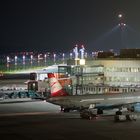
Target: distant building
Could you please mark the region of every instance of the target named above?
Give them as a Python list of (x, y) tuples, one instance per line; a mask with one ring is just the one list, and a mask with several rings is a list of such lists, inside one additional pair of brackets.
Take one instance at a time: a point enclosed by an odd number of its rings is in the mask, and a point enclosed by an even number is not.
[(121, 49), (120, 52), (120, 58), (140, 58), (140, 49)]
[(89, 94), (104, 93), (109, 93), (128, 92), (134, 92), (140, 90), (140, 59), (128, 59), (114, 58), (108, 59), (110, 58), (98, 59), (87, 60), (85, 65), (83, 66), (76, 66), (73, 73), (75, 74), (75, 78), (73, 77), (72, 81), (74, 89), (80, 93), (80, 94), (85, 93)]
[(110, 51), (106, 52), (98, 52), (98, 56), (96, 57), (101, 58), (109, 58), (114, 57), (114, 53)]
[[(96, 72), (98, 72), (103, 73), (104, 77), (104, 83), (105, 85), (116, 86), (140, 86), (140, 59), (123, 59), (119, 58), (121, 59), (98, 59), (90, 61), (87, 61), (86, 64), (89, 68), (89, 66), (93, 67)], [(98, 69), (97, 67), (98, 65)], [(94, 81), (93, 82), (94, 84)]]

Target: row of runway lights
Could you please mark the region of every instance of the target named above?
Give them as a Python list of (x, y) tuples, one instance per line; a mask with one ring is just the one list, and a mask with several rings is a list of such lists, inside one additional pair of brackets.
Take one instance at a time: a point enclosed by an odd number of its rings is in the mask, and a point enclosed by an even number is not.
[[(40, 61), (40, 60), (44, 59), (45, 62), (47, 60), (47, 56), (45, 53), (43, 58), (39, 53), (37, 59), (39, 63)], [(15, 56), (14, 58), (14, 62), (17, 63), (19, 58), (17, 57), (19, 56)], [(22, 62), (25, 62), (26, 61), (26, 57), (27, 56), (23, 55), (22, 60)], [(10, 57), (8, 55), (7, 57), (7, 63), (10, 63), (11, 61)], [(56, 56), (58, 55), (54, 54), (53, 53), (53, 57), (54, 63), (56, 60)], [(31, 63), (32, 63), (34, 59), (33, 55), (31, 55), (30, 58)], [(62, 60), (65, 60), (65, 55), (63, 52), (62, 56)], [(70, 54), (70, 58), (72, 58), (73, 57), (71, 52)]]
[[(78, 45), (77, 44), (73, 50), (73, 53), (71, 52), (69, 55), (70, 59), (75, 58), (73, 59), (78, 59), (80, 55), (81, 60), (82, 59), (87, 58), (87, 52), (85, 52), (85, 49), (83, 45), (82, 45), (80, 49), (78, 49)], [(43, 57), (42, 54), (38, 54), (37, 59), (39, 63), (41, 61), (39, 60), (44, 60), (46, 63), (48, 55), (46, 54), (45, 53)], [(17, 55), (15, 55), (14, 60), (15, 64), (17, 64), (18, 60), (19, 59)], [(57, 55), (55, 52), (53, 55), (53, 61), (56, 62), (57, 56)], [(24, 55), (23, 54), (22, 59), (23, 64), (25, 64), (26, 60), (26, 56)], [(30, 61), (32, 64), (34, 59), (33, 55), (30, 55)], [(11, 59), (8, 55), (7, 58), (7, 64), (11, 62)], [(92, 56), (94, 57), (98, 55), (96, 54), (99, 52), (92, 52)], [(65, 53), (63, 53), (62, 56), (62, 60), (65, 61)], [(73, 54), (74, 53), (74, 56)]]

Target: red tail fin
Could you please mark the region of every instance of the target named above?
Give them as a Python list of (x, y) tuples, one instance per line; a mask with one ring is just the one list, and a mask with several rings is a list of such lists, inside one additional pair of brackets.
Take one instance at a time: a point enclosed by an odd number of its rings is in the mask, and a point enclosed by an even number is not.
[(53, 73), (48, 73), (48, 78), (50, 86), (51, 91), (51, 95), (52, 97), (57, 96), (65, 96), (69, 94), (65, 92), (62, 87), (58, 80), (56, 79)]

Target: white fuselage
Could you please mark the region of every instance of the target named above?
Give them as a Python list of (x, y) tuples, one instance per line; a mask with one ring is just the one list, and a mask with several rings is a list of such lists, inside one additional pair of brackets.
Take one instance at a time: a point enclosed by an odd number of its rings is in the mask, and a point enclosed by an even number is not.
[(134, 104), (140, 102), (140, 92), (136, 92), (134, 93), (125, 93), (109, 94), (102, 94), (86, 95), (78, 95), (68, 96), (52, 97), (48, 99), (47, 100), (47, 101), (52, 103), (55, 104), (66, 107), (81, 107), (81, 106), (85, 107), (89, 107), (91, 105), (95, 105), (95, 107), (102, 106), (110, 106), (130, 104)]

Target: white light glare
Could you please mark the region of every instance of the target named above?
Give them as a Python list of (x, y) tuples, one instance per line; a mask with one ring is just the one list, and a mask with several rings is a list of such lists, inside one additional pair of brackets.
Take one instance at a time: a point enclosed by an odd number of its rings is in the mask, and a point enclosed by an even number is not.
[(119, 14), (118, 17), (121, 18), (122, 18), (122, 14)]

